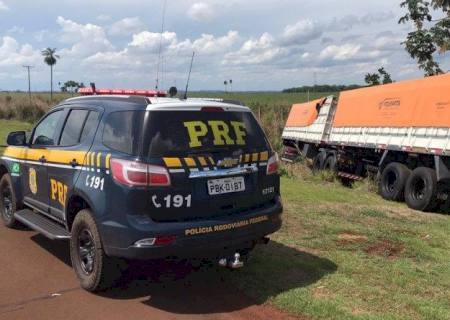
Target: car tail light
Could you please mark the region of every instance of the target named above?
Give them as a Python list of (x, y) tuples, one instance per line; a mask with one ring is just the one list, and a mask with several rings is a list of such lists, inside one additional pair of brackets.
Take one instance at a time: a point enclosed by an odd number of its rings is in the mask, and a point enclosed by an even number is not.
[(158, 166), (150, 165), (147, 166), (148, 170), (148, 184), (151, 186), (169, 186), (171, 185), (170, 176), (166, 168)]
[(270, 175), (278, 172), (279, 166), (279, 158), (278, 153), (275, 152), (272, 156), (268, 161), (267, 168), (267, 175)]
[(111, 159), (111, 169), (114, 180), (121, 184), (132, 187), (139, 186), (170, 186), (170, 176), (166, 168), (158, 166), (149, 165), (136, 161), (132, 161), (116, 159)]

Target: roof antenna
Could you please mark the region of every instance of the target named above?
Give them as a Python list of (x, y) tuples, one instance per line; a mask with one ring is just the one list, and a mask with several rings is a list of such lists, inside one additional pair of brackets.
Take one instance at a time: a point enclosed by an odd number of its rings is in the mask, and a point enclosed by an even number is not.
[(158, 58), (157, 68), (156, 83), (155, 89), (158, 90), (159, 86), (159, 78), (161, 65), (162, 51), (162, 46), (163, 34), (165, 27), (165, 20), (166, 14), (167, 0), (164, 0), (163, 11), (162, 21), (160, 37), (159, 49)]
[(188, 89), (190, 81), (191, 74), (193, 65), (193, 63), (195, 55), (195, 50), (192, 55), (190, 67), (187, 81), (186, 86), (185, 94), (184, 95), (184, 99), (186, 100), (188, 96)]

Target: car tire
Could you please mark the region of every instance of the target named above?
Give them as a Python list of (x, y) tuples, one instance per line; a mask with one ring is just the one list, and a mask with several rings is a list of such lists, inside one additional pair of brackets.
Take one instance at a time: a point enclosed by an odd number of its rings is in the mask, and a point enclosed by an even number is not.
[(13, 228), (17, 227), (18, 223), (14, 217), (14, 213), (19, 209), (13, 187), (11, 178), (9, 174), (5, 174), (0, 180), (0, 211), (1, 219), (6, 227)]
[(405, 186), (409, 177), (411, 173), (411, 170), (403, 164), (394, 162), (386, 166), (383, 171), (379, 180), (379, 192), (382, 197), (387, 200), (392, 201), (404, 201), (404, 196)]
[(419, 167), (414, 170), (409, 177), (406, 184), (405, 193), (405, 199), (407, 204), (409, 208), (416, 210), (423, 211), (430, 211), (434, 210), (437, 206), (437, 192), (438, 188), (436, 171), (432, 169), (424, 167)]
[(324, 170), (335, 172), (337, 169), (337, 160), (336, 155), (332, 154), (330, 155), (329, 155), (325, 161), (324, 166)]
[(115, 260), (108, 257), (105, 253), (99, 232), (90, 210), (84, 209), (77, 214), (75, 218), (72, 226), (70, 244), (70, 254), (73, 268), (80, 282), (82, 288), (90, 292), (96, 292), (107, 289), (112, 285), (113, 281), (117, 279), (120, 275), (119, 266), (115, 264)]

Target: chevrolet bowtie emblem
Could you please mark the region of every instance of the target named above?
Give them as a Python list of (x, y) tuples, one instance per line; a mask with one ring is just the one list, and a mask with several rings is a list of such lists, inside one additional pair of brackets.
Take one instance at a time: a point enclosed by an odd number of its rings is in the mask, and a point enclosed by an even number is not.
[(226, 168), (230, 168), (236, 166), (239, 162), (239, 160), (238, 159), (226, 158), (222, 160), (220, 160), (218, 161), (217, 166), (219, 167)]

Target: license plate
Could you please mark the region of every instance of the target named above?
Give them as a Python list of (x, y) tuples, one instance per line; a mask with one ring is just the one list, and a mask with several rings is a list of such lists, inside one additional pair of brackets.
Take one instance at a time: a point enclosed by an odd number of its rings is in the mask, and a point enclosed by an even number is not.
[(209, 195), (217, 195), (245, 191), (245, 182), (243, 177), (232, 177), (234, 178), (229, 178), (210, 180), (207, 183)]

